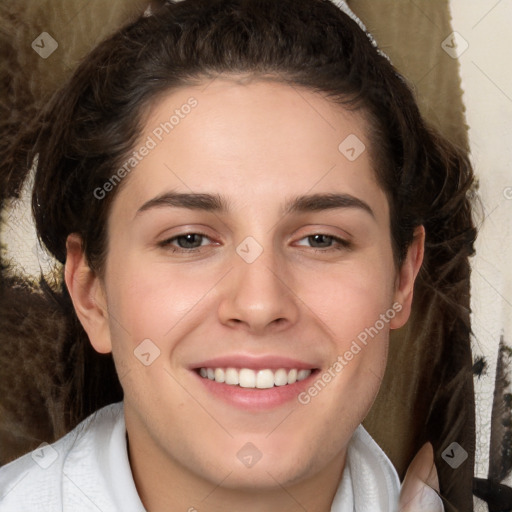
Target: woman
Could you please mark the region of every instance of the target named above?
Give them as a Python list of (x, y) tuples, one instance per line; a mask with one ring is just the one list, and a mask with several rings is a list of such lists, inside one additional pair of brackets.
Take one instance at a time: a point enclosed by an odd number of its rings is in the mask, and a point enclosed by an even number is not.
[[(460, 229), (475, 236), (467, 216), (471, 168), (455, 149), (426, 128), (407, 85), (354, 21), (330, 2), (314, 0), (189, 0), (170, 4), (120, 30), (91, 53), (47, 108), (30, 157), (38, 157), (32, 205), (40, 238), (55, 257), (65, 265), (65, 293), (83, 329), (73, 341), (73, 350), (84, 352), (69, 365), (81, 372), (69, 387), (70, 426), (105, 403), (124, 399), (97, 412), (52, 446), (46, 445), (0, 470), (4, 510), (94, 509), (105, 510), (244, 510), (373, 511), (400, 510), (442, 510), (431, 447), (427, 444), (414, 460), (402, 488), (393, 465), (361, 425), (375, 398), (385, 369), (390, 330), (404, 326), (410, 314), (415, 280), (422, 264), (425, 240), (441, 240), (454, 213), (467, 222)], [(115, 368), (88, 350), (91, 345), (98, 354), (112, 354)]]

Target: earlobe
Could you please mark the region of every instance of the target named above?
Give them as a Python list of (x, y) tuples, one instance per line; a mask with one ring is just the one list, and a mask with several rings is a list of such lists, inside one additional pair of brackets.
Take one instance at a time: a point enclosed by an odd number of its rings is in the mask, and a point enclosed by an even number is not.
[(413, 296), (414, 284), (423, 261), (425, 237), (425, 230), (423, 226), (419, 226), (415, 229), (413, 240), (408, 249), (406, 256), (398, 273), (396, 283), (394, 300), (402, 306), (400, 311), (389, 324), (392, 330), (403, 326), (409, 318), (411, 310)]
[(95, 350), (101, 353), (111, 352), (111, 344), (106, 299), (102, 284), (99, 277), (89, 266), (86, 260), (81, 237), (77, 234), (70, 234), (67, 239), (66, 244), (67, 253), (64, 273), (65, 281), (77, 315)]

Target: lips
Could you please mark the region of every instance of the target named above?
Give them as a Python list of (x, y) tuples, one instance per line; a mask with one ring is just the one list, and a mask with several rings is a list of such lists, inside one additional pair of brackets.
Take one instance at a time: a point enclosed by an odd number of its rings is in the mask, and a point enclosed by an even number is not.
[(273, 370), (286, 369), (308, 370), (319, 367), (318, 361), (311, 361), (307, 362), (292, 358), (275, 355), (269, 355), (231, 354), (232, 355), (221, 356), (210, 359), (198, 361), (188, 366), (193, 370), (198, 370), (201, 368), (227, 368), (260, 370), (267, 369)]
[(284, 405), (297, 399), (297, 395), (310, 384), (311, 379), (319, 372), (319, 364), (315, 361), (306, 362), (291, 358), (276, 356), (256, 356), (243, 354), (232, 355), (200, 361), (188, 367), (203, 385), (206, 391), (228, 403), (237, 407), (251, 411), (264, 410)]

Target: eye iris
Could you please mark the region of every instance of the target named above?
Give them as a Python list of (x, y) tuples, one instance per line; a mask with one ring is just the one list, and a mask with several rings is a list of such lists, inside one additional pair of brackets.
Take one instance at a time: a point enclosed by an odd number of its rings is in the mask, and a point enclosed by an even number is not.
[(309, 242), (313, 245), (318, 242), (320, 242), (320, 246), (323, 247), (328, 247), (332, 241), (332, 237), (326, 235), (318, 234), (317, 235), (313, 235), (308, 237), (309, 238)]
[(195, 248), (201, 246), (202, 236), (197, 234), (187, 234), (181, 236), (177, 238), (178, 245), (182, 248)]

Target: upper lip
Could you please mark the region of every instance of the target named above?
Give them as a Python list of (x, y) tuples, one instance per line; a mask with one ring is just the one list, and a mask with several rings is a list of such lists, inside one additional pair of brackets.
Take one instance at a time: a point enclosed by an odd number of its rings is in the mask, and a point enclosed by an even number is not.
[(288, 369), (314, 369), (318, 367), (314, 364), (291, 358), (280, 356), (264, 356), (240, 355), (230, 355), (222, 356), (206, 360), (190, 365), (190, 369), (209, 368), (244, 368), (256, 370), (265, 369), (277, 370), (281, 368)]

